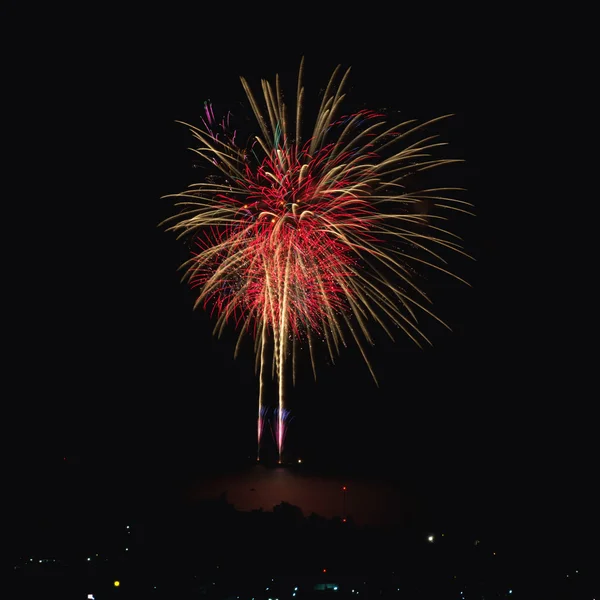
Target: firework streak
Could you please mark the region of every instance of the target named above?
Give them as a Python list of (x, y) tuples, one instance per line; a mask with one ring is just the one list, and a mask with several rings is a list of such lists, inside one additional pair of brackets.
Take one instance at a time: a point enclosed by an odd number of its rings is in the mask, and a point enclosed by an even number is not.
[(278, 76), (274, 86), (263, 80), (260, 103), (244, 78), (240, 78), (261, 132), (241, 147), (229, 128), (230, 115), (217, 122), (211, 105), (206, 103), (202, 129), (185, 123), (199, 144), (193, 150), (215, 170), (217, 175), (169, 197), (176, 198), (180, 212), (166, 221), (169, 230), (194, 240), (196, 251), (183, 266), (185, 279), (198, 291), (196, 306), (210, 307), (216, 316), (215, 334), (220, 335), (227, 324), (233, 321), (239, 332), (235, 356), (246, 333), (254, 336), (257, 371), (259, 375), (258, 437), (259, 452), (264, 425), (265, 384), (269, 369), (279, 385), (276, 436), (280, 462), (283, 450), (286, 382), (290, 368), (294, 378), (297, 347), (307, 345), (315, 378), (316, 342), (324, 342), (332, 361), (350, 338), (356, 343), (375, 381), (375, 374), (365, 351), (365, 342), (372, 345), (371, 324), (376, 323), (392, 338), (392, 329), (400, 329), (418, 345), (430, 342), (419, 329), (417, 315), (421, 311), (440, 321), (427, 306), (431, 302), (415, 281), (416, 267), (430, 266), (463, 281), (448, 271), (442, 253), (449, 250), (463, 254), (460, 238), (443, 227), (450, 210), (469, 213), (470, 204), (452, 197), (459, 188), (435, 188), (411, 190), (408, 183), (415, 174), (459, 160), (433, 157), (444, 144), (434, 136), (422, 137), (415, 134), (450, 114), (419, 124), (413, 120), (389, 127), (381, 113), (365, 110), (345, 116), (339, 114), (349, 70), (340, 78), (340, 67), (335, 70), (324, 93), (312, 134), (305, 141), (301, 136), (303, 101), (303, 61), (300, 66), (293, 124), (289, 123)]

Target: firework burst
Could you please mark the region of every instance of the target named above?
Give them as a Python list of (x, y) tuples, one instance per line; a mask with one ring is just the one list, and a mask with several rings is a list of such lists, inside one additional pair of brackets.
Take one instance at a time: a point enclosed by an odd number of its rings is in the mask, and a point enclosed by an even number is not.
[(459, 160), (433, 156), (445, 144), (434, 137), (414, 135), (450, 114), (419, 124), (414, 121), (388, 126), (384, 115), (367, 109), (345, 116), (339, 114), (349, 69), (341, 78), (339, 66), (334, 72), (325, 91), (311, 136), (304, 141), (301, 130), (304, 93), (301, 61), (292, 129), (278, 76), (274, 86), (263, 80), (260, 103), (243, 77), (241, 81), (261, 132), (240, 146), (230, 128), (230, 114), (218, 122), (209, 103), (205, 105), (203, 128), (186, 124), (199, 144), (192, 150), (215, 169), (217, 175), (169, 197), (176, 197), (180, 212), (167, 220), (168, 229), (195, 241), (196, 252), (183, 266), (185, 279), (198, 291), (196, 306), (210, 307), (216, 316), (215, 333), (220, 335), (227, 324), (233, 322), (239, 331), (235, 355), (247, 333), (254, 337), (257, 369), (259, 376), (258, 436), (259, 449), (265, 420), (264, 403), (266, 379), (269, 369), (278, 382), (277, 441), (280, 460), (283, 448), (286, 415), (285, 394), (288, 363), (295, 377), (296, 346), (306, 343), (316, 378), (316, 341), (323, 341), (332, 360), (350, 338), (356, 343), (375, 381), (375, 374), (364, 347), (374, 342), (369, 328), (375, 322), (393, 339), (393, 329), (400, 329), (419, 346), (431, 343), (418, 327), (418, 313), (425, 313), (441, 322), (428, 307), (431, 302), (415, 281), (414, 273), (421, 266), (432, 267), (459, 279), (448, 270), (442, 254), (448, 250), (463, 254), (460, 238), (444, 228), (450, 210), (469, 213), (470, 204), (453, 197), (459, 188), (431, 188), (412, 190), (407, 184), (412, 175)]

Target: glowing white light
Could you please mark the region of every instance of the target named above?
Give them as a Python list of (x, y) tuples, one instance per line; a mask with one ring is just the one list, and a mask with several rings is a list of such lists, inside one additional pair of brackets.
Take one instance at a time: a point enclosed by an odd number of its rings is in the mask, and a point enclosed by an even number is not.
[(336, 587), (335, 585), (333, 589), (335, 590), (333, 591), (335, 591), (339, 590), (338, 589), (337, 585)]
[(95, 600), (94, 595), (92, 594), (88, 594), (87, 597), (88, 600)]
[(87, 561), (91, 561), (91, 558), (89, 557), (88, 556)]
[(434, 536), (433, 535), (429, 535), (431, 536), (427, 536), (429, 537), (427, 538), (429, 542), (433, 542), (434, 538)]
[(294, 587), (294, 591), (298, 591), (298, 587)]

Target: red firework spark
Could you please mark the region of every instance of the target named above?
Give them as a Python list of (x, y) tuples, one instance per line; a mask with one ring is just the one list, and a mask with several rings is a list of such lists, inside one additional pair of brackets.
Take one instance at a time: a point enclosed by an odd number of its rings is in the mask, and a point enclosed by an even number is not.
[[(369, 231), (376, 216), (375, 210), (365, 200), (346, 193), (352, 182), (340, 178), (325, 188), (322, 181), (329, 171), (323, 171), (336, 146), (328, 145), (312, 159), (292, 146), (283, 155), (281, 150), (264, 159), (255, 171), (247, 164), (244, 179), (236, 183), (245, 191), (245, 203), (225, 194), (218, 194), (221, 208), (236, 215), (234, 222), (219, 230), (212, 229), (197, 244), (200, 250), (194, 254), (199, 261), (190, 276), (191, 286), (202, 289), (209, 283), (212, 291), (204, 297), (204, 306), (212, 304), (220, 314), (231, 315), (238, 326), (242, 319), (253, 319), (255, 333), (260, 322), (274, 329), (280, 327), (282, 316), (286, 319), (291, 332), (297, 336), (308, 330), (321, 331), (330, 314), (348, 309), (345, 295), (353, 293), (345, 280), (352, 275), (357, 262), (355, 251), (324, 227), (321, 215), (325, 215), (342, 230), (351, 230), (372, 242), (377, 240)], [(217, 247), (223, 248), (207, 263), (203, 261), (204, 251)], [(340, 154), (327, 168), (331, 169), (346, 158)], [(219, 270), (224, 263), (232, 266)]]

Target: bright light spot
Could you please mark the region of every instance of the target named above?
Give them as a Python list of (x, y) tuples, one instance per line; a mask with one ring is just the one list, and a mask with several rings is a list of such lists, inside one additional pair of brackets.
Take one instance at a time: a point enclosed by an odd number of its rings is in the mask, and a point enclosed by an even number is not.
[(297, 463), (298, 461), (298, 463), (302, 463), (302, 459), (298, 459)]
[(342, 490), (343, 488), (343, 491), (345, 491), (347, 490), (346, 486), (343, 486)]
[(295, 586), (294, 591), (297, 591), (298, 589), (298, 587), (296, 587)]
[(116, 580), (114, 582), (114, 587), (119, 587), (120, 585), (120, 581)]
[(326, 573), (327, 571), (327, 570), (325, 567), (323, 570), (323, 573)]
[(333, 590), (336, 591), (338, 590), (338, 587), (336, 586), (334, 586)]
[(91, 561), (91, 558), (89, 557), (88, 556), (87, 561)]
[(427, 536), (429, 537), (427, 538), (429, 542), (433, 542), (434, 538), (434, 536), (433, 535), (429, 535), (431, 536)]
[(92, 594), (88, 594), (87, 597), (88, 600), (95, 600), (94, 597), (94, 595)]
[(125, 548), (125, 551), (128, 551), (128, 548)]
[(508, 593), (511, 594), (512, 594), (512, 588), (511, 591), (510, 589)]
[(126, 526), (127, 529), (131, 529), (130, 528), (129, 524), (128, 526)]

